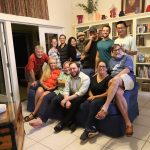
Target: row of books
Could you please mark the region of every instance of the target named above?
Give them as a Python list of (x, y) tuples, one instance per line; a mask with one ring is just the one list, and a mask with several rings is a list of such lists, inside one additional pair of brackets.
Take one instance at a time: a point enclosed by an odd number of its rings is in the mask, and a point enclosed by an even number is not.
[(142, 35), (137, 35), (136, 38), (136, 45), (139, 46), (145, 46), (145, 37)]
[(140, 65), (138, 66), (137, 67), (137, 77), (144, 78), (150, 78), (150, 66), (145, 66), (147, 65), (142, 66)]
[(145, 23), (143, 24), (138, 24), (137, 27), (137, 33), (146, 33), (150, 32), (150, 23)]

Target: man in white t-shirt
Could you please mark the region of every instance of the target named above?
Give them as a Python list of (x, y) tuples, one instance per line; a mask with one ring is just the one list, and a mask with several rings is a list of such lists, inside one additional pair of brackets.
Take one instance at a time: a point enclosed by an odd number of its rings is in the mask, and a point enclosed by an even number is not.
[(123, 47), (125, 53), (129, 55), (131, 55), (131, 56), (133, 60), (133, 56), (137, 54), (137, 49), (135, 40), (132, 36), (128, 35), (127, 34), (127, 26), (125, 22), (123, 21), (119, 21), (118, 23), (117, 21), (116, 28), (116, 29), (118, 33), (118, 37), (114, 42), (114, 44), (118, 44)]

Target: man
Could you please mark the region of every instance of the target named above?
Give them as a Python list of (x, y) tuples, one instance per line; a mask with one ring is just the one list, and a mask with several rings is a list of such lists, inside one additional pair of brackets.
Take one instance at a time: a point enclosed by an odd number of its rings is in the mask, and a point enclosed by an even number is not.
[(94, 73), (95, 65), (95, 61), (97, 49), (97, 44), (99, 40), (100, 42), (100, 39), (98, 39), (97, 30), (96, 28), (92, 26), (92, 27), (89, 28), (89, 38), (88, 42), (85, 46), (84, 51), (87, 55), (86, 59), (87, 63), (86, 61), (86, 68), (84, 68), (84, 66), (82, 71), (89, 75), (92, 75), (90, 74)]
[(97, 48), (96, 61), (96, 65), (94, 66), (97, 66), (97, 62), (101, 61), (99, 60), (104, 61), (108, 64), (111, 57), (111, 49), (114, 42), (109, 37), (109, 33), (110, 35), (111, 30), (109, 25), (106, 25), (102, 27), (102, 40), (97, 43)]
[(42, 72), (42, 67), (45, 61), (47, 63), (49, 58), (47, 54), (45, 54), (43, 50), (44, 50), (42, 46), (38, 45), (36, 47), (35, 45), (35, 49), (34, 53), (29, 56), (28, 63), (25, 67), (25, 76), (28, 83), (27, 90), (27, 94), (29, 89), (29, 88), (32, 82), (33, 82), (40, 79)]
[(82, 53), (84, 49), (85, 45), (85, 33), (83, 32), (79, 32), (77, 36), (78, 38), (77, 47), (80, 53)]
[(123, 21), (119, 21), (118, 23), (117, 21), (116, 28), (116, 29), (118, 33), (118, 37), (115, 41), (114, 43), (117, 44), (121, 45), (123, 47), (123, 51), (127, 54), (131, 56), (133, 60), (133, 55), (136, 55), (137, 53), (137, 49), (135, 40), (132, 36), (128, 35), (127, 34), (127, 26), (125, 22)]
[(69, 60), (69, 54), (67, 48), (67, 44), (65, 43), (66, 39), (66, 36), (63, 34), (62, 33), (59, 37), (60, 44), (58, 48), (58, 49), (60, 56), (61, 65), (63, 66), (63, 63)]
[(113, 77), (110, 81), (109, 86), (107, 93), (107, 98), (105, 103), (102, 107), (100, 111), (97, 113), (96, 117), (99, 119), (104, 119), (108, 112), (108, 109), (110, 104), (114, 97), (115, 97), (115, 101), (124, 119), (126, 126), (126, 134), (127, 136), (131, 136), (133, 133), (133, 127), (131, 121), (129, 120), (128, 113), (127, 103), (125, 98), (124, 95), (123, 96), (125, 90), (132, 90), (134, 86), (134, 77), (133, 66), (133, 62), (131, 58), (127, 55), (124, 55), (121, 46), (117, 44), (115, 44), (112, 48), (112, 53), (113, 57), (110, 59), (110, 63), (109, 63), (111, 75)]

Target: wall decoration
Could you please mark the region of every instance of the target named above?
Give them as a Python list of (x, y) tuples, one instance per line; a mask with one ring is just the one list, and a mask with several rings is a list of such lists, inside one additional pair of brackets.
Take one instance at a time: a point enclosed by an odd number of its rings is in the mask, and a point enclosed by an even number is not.
[(143, 11), (143, 4), (145, 4), (145, 0), (124, 0), (124, 8), (125, 14), (138, 13), (144, 12)]

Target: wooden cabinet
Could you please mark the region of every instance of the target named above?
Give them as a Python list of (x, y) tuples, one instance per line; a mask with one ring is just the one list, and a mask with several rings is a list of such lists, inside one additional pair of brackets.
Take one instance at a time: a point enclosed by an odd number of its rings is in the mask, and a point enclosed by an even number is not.
[(23, 119), (22, 114), (21, 105), (18, 106), (18, 110), (15, 115), (16, 117), (15, 121), (13, 118), (12, 119), (14, 104), (10, 102), (8, 103), (7, 104), (7, 111), (1, 114), (0, 115), (0, 150), (21, 150), (23, 145), (24, 136), (24, 132)]
[[(138, 80), (140, 83), (146, 80), (150, 81), (150, 13), (148, 12), (149, 13), (144, 13), (127, 16), (120, 17), (111, 19), (106, 19), (104, 20), (87, 23), (85, 23), (79, 24), (75, 26), (75, 35), (77, 35), (77, 33), (81, 31), (86, 33), (86, 34), (88, 38), (88, 31), (89, 27), (94, 26), (97, 28), (97, 33), (100, 34), (101, 29), (103, 25), (109, 24), (111, 28), (112, 32), (111, 30), (110, 38), (115, 39), (117, 38), (116, 26), (116, 22), (121, 21), (125, 21), (127, 24), (127, 33), (134, 37), (136, 41), (138, 50), (138, 54), (135, 56), (134, 57), (134, 71)], [(141, 58), (143, 55), (143, 59)]]

